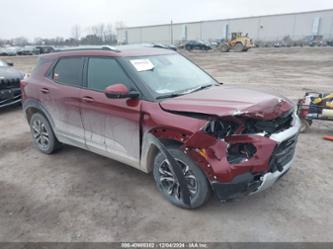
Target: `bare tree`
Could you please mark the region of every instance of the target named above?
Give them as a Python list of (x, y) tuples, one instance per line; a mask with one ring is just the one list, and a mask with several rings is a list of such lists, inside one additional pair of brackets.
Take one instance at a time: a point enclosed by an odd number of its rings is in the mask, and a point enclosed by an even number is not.
[(115, 23), (116, 33), (116, 38), (118, 43), (121, 44), (126, 44), (128, 41), (127, 37), (127, 33), (121, 32), (119, 31), (122, 29), (126, 28), (126, 26), (124, 22), (122, 21), (118, 21)]
[(90, 34), (86, 35), (87, 36), (81, 38), (80, 43), (80, 44), (87, 45), (101, 45), (103, 42), (100, 37), (98, 37), (94, 34)]
[[(57, 37), (54, 39), (54, 43), (56, 43), (53, 45), (60, 45), (64, 44), (64, 38), (62, 37)], [(77, 41), (76, 38), (75, 40)]]
[(122, 21), (116, 21), (115, 24), (115, 28), (116, 30), (121, 29), (126, 27), (125, 23)]
[(18, 46), (23, 46), (28, 45), (28, 39), (24, 37), (19, 37), (12, 39), (12, 41), (13, 45)]
[(104, 34), (104, 39), (105, 43), (112, 44), (116, 43), (116, 37), (115, 33), (113, 29), (113, 25), (109, 23), (110, 24), (105, 25)]
[(94, 35), (99, 38), (103, 43), (104, 39), (104, 35), (105, 25), (103, 24), (98, 24), (100, 25), (95, 25), (91, 27), (91, 31), (92, 35)]
[[(40, 45), (73, 46), (81, 44), (88, 45), (117, 44), (117, 37), (116, 33), (117, 29), (125, 28), (126, 26), (123, 21), (118, 21), (113, 24), (109, 23), (105, 24), (101, 23), (90, 27), (83, 27), (83, 30), (86, 35), (82, 35), (82, 28), (78, 25), (74, 25), (71, 30), (71, 38), (67, 38), (59, 37), (49, 38), (37, 37), (33, 39), (33, 44)], [(19, 46), (23, 46), (29, 44), (28, 40), (24, 37), (19, 37), (9, 40), (0, 40), (0, 46), (8, 44)]]
[(73, 38), (77, 41), (79, 41), (81, 36), (81, 27), (78, 25), (74, 25), (72, 28), (72, 38)]
[(39, 37), (35, 37), (33, 41), (33, 44), (38, 45), (43, 45), (43, 38)]

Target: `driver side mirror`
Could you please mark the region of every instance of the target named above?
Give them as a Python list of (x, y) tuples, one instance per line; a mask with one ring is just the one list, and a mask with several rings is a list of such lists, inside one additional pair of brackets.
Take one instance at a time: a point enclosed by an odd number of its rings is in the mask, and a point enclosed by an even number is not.
[(7, 65), (12, 67), (13, 65), (14, 67), (14, 63), (12, 62), (7, 62)]
[(125, 85), (120, 83), (121, 84), (115, 84), (107, 87), (104, 91), (106, 97), (113, 99), (132, 98), (137, 98), (139, 97), (139, 93), (136, 91), (129, 91), (129, 90)]

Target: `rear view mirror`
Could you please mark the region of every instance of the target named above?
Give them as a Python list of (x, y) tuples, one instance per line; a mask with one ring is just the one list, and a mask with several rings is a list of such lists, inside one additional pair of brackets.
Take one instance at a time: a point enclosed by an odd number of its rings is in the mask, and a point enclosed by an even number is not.
[(13, 65), (14, 67), (14, 63), (12, 62), (7, 62), (7, 65), (12, 67)]
[(137, 98), (139, 95), (139, 93), (135, 91), (132, 91), (130, 92), (127, 87), (123, 84), (119, 83), (121, 84), (115, 84), (108, 87), (104, 90), (106, 97), (114, 99), (129, 98)]

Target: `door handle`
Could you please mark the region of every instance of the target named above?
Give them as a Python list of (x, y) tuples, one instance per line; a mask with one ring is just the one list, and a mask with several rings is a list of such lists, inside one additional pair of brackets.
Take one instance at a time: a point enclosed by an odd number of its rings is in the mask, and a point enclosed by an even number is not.
[(93, 98), (88, 96), (84, 96), (83, 98), (82, 96), (82, 102), (89, 103), (93, 103), (94, 101), (94, 99)]
[(49, 93), (49, 89), (47, 88), (43, 88), (39, 91), (44, 94), (48, 94)]

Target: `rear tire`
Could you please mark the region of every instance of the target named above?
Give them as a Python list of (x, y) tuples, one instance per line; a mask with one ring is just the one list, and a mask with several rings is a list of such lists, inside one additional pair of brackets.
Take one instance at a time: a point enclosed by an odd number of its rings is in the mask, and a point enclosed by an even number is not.
[(189, 45), (187, 46), (185, 46), (185, 48), (187, 51), (191, 51), (192, 49), (193, 48)]
[(175, 178), (170, 170), (170, 166), (166, 160), (165, 156), (160, 152), (156, 157), (154, 161), (154, 166), (153, 173), (155, 182), (158, 189), (167, 200), (173, 204), (179, 207), (189, 209), (194, 209), (199, 207), (205, 204), (208, 200), (211, 194), (211, 190), (210, 185), (206, 177), (200, 168), (187, 156), (181, 151), (175, 148), (169, 148), (168, 150), (170, 154), (174, 157), (181, 166), (185, 177), (190, 194), (191, 206), (184, 204), (183, 199), (180, 192), (179, 185), (175, 182)]
[(49, 122), (41, 113), (34, 113), (31, 118), (30, 121), (30, 126), (34, 145), (42, 152), (46, 154), (51, 154), (57, 150), (60, 146), (61, 145), (56, 138)]
[(236, 52), (242, 52), (244, 49), (244, 47), (242, 43), (238, 42), (234, 45), (236, 46), (233, 46), (232, 50)]

